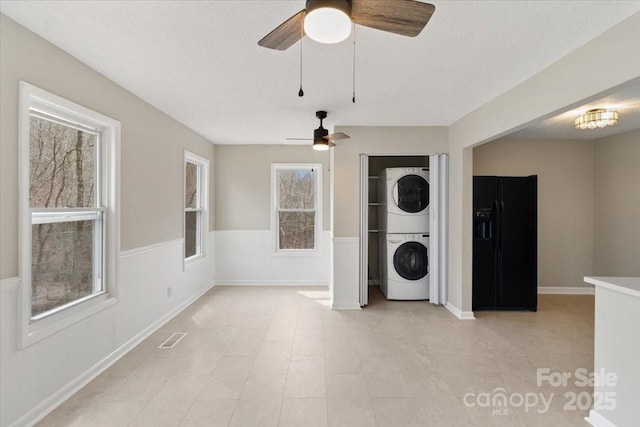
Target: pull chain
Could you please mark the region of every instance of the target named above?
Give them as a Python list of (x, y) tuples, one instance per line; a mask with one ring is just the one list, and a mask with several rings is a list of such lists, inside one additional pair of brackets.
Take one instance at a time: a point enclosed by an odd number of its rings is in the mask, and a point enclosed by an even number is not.
[(302, 87), (303, 75), (303, 49), (304, 29), (303, 25), (304, 21), (304, 16), (301, 21), (300, 36), (301, 34), (300, 43), (300, 88), (298, 94), (299, 98), (304, 96), (304, 92)]
[(353, 39), (353, 66), (352, 71), (353, 69), (353, 83), (352, 102), (355, 103), (356, 101), (355, 95), (356, 87), (356, 30), (355, 23), (352, 23)]

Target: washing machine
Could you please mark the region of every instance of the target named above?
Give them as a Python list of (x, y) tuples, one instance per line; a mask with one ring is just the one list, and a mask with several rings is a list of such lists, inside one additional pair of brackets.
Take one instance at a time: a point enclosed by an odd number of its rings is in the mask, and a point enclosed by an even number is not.
[(429, 236), (425, 234), (383, 234), (381, 240), (381, 281), (380, 288), (387, 299), (394, 300), (422, 300), (429, 299)]
[(379, 224), (379, 229), (388, 233), (429, 233), (429, 168), (415, 167), (405, 167), (403, 168), (386, 168), (380, 175), (378, 188), (379, 208), (378, 214)]

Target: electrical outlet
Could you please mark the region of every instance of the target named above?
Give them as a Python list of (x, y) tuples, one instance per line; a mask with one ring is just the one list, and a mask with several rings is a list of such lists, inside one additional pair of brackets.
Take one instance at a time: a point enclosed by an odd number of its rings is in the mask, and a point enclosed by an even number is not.
[(172, 288), (173, 287), (169, 286), (167, 288), (167, 297), (171, 297), (172, 295)]

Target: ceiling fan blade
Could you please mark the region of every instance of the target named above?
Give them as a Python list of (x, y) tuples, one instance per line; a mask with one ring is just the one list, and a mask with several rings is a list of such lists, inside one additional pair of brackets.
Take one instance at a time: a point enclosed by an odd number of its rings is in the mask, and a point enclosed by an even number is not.
[(372, 28), (411, 37), (417, 36), (427, 24), (435, 10), (435, 6), (431, 4), (412, 0), (378, 0), (374, 1), (366, 0), (352, 0), (352, 17), (355, 23)]
[(334, 142), (330, 141), (328, 141), (328, 144), (330, 148), (333, 147), (337, 146), (336, 145)]
[(337, 140), (351, 139), (350, 138), (350, 136), (341, 132), (337, 132), (339, 133), (330, 134), (324, 137), (324, 139), (326, 139), (330, 141)]
[(284, 22), (268, 34), (257, 43), (261, 46), (272, 49), (281, 50), (286, 50), (303, 37), (304, 33), (303, 26), (303, 22), (305, 14), (305, 10), (302, 10)]

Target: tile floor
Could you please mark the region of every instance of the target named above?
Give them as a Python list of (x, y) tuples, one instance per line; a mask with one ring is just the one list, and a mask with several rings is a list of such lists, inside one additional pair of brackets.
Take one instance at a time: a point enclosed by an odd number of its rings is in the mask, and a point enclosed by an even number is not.
[[(217, 287), (210, 291), (46, 417), (39, 426), (361, 426), (565, 426), (585, 426), (586, 407), (571, 408), (571, 394), (592, 393), (592, 389), (576, 386), (571, 379), (566, 387), (536, 386), (536, 368), (548, 368), (553, 372), (574, 372), (576, 368), (593, 369), (593, 296), (540, 295), (538, 312), (478, 312), (476, 321), (458, 321), (445, 309), (422, 302), (387, 302), (374, 290), (368, 307), (361, 311), (330, 311), (325, 288), (301, 287)], [(156, 348), (175, 331), (189, 333), (173, 350)], [(539, 399), (540, 395), (549, 402), (547, 411)], [(501, 406), (499, 396), (507, 396), (507, 404)], [(532, 404), (527, 411), (521, 402), (527, 400)]]

